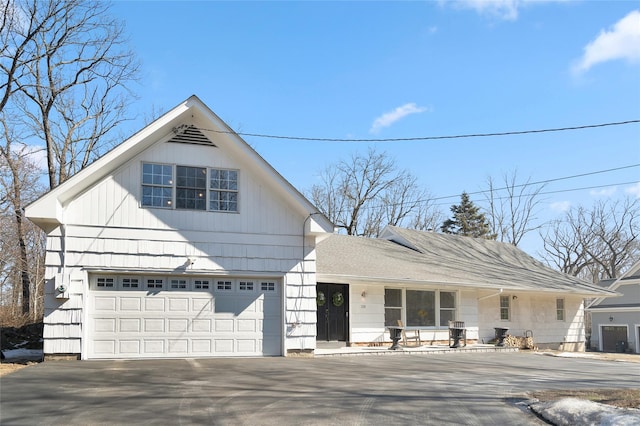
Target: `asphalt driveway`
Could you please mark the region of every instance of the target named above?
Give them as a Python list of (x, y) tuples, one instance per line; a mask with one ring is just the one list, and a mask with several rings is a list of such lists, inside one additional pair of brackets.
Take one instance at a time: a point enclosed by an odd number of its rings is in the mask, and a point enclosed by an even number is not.
[(409, 424), (526, 425), (543, 423), (516, 402), (524, 400), (526, 391), (547, 389), (639, 387), (640, 381), (640, 365), (636, 363), (553, 357), (529, 353), (459, 353), (443, 355), (358, 356), (321, 358), (277, 358), (120, 361), (51, 361), (23, 369), (2, 378), (0, 385), (0, 423), (4, 425), (167, 424), (269, 425), (314, 424)]

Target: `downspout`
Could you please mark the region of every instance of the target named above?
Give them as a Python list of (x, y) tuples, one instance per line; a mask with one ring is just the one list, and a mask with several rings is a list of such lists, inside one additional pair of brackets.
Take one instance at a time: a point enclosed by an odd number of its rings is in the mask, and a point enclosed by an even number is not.
[(66, 224), (62, 223), (60, 227), (61, 229), (61, 234), (62, 256), (62, 272), (61, 270), (62, 278), (62, 283), (59, 284), (65, 284), (66, 267), (67, 247), (66, 243), (66, 239), (67, 229)]
[(503, 293), (503, 288), (500, 288), (499, 292), (498, 293), (492, 294), (478, 298), (477, 301), (485, 300), (486, 299), (497, 296)]

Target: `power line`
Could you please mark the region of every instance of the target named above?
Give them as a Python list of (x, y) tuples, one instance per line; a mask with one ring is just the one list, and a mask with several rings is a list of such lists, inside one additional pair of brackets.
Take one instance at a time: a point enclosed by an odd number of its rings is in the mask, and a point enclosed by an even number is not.
[[(473, 195), (485, 193), (491, 191), (498, 191), (515, 188), (544, 184), (559, 181), (605, 173), (613, 171), (616, 171), (630, 168), (639, 167), (640, 164), (633, 164), (631, 165), (623, 166), (615, 168), (608, 169), (590, 172), (579, 174), (533, 182), (498, 188), (495, 188), (491, 190), (486, 190), (471, 192), (467, 192), (468, 195)], [(448, 196), (443, 196), (430, 199), (431, 200), (436, 200), (459, 197), (460, 193), (456, 195)], [(604, 186), (611, 186), (616, 184), (606, 185)]]
[[(604, 188), (614, 186), (623, 185), (627, 185), (640, 183), (640, 181), (628, 181), (630, 182), (625, 182), (609, 184), (577, 188), (573, 188), (560, 190), (550, 191), (528, 194), (519, 195), (516, 197), (525, 197), (537, 195), (546, 195), (560, 193), (579, 191), (583, 190)], [(508, 199), (511, 196), (507, 195), (506, 196), (496, 197), (495, 196), (494, 200)], [(445, 205), (449, 203), (437, 203), (436, 205)]]
[(234, 134), (242, 136), (265, 138), (307, 141), (334, 142), (392, 142), (455, 139), (484, 137), (501, 136), (506, 136), (569, 131), (634, 124), (640, 123), (640, 119), (632, 120), (566, 127), (527, 130), (486, 133), (479, 133), (452, 135), (433, 136), (398, 138), (367, 138), (361, 139), (339, 138), (311, 137), (290, 136), (239, 132), (200, 128), (198, 130), (224, 134)]

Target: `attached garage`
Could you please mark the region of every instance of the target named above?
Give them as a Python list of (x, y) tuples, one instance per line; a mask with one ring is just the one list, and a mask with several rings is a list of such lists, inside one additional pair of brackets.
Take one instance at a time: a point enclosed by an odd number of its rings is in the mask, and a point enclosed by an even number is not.
[(158, 276), (149, 277), (96, 275), (90, 279), (86, 357), (94, 359), (105, 358), (172, 358), (226, 356), (282, 356), (282, 308), (280, 283), (273, 280)]

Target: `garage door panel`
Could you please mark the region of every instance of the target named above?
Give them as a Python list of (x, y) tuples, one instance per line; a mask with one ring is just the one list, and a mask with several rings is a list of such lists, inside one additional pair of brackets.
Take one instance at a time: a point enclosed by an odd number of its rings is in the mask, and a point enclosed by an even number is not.
[(145, 303), (145, 311), (150, 312), (164, 312), (165, 308), (165, 302), (164, 298), (159, 297), (155, 296), (151, 296), (144, 299)]
[(112, 318), (96, 318), (93, 320), (94, 326), (94, 331), (98, 333), (114, 333), (116, 330), (116, 320)]
[(141, 333), (141, 320), (138, 318), (121, 318), (119, 324), (119, 328), (120, 332), (130, 332)]
[(195, 332), (201, 332), (210, 333), (212, 329), (212, 320), (210, 319), (194, 319), (192, 322), (192, 331)]
[(234, 330), (234, 320), (232, 319), (216, 319), (215, 321), (214, 319), (215, 329), (213, 329), (217, 332), (233, 332)]
[(188, 320), (186, 319), (169, 319), (168, 322), (168, 331), (171, 332), (187, 332), (188, 330)]
[(237, 352), (244, 353), (253, 353), (257, 352), (256, 340), (252, 339), (238, 339), (237, 342)]
[(212, 351), (212, 343), (211, 339), (192, 339), (192, 352), (196, 354), (210, 354)]
[(215, 342), (215, 352), (223, 354), (230, 354), (234, 352), (234, 340), (232, 339), (216, 339)]
[(140, 297), (120, 297), (120, 311), (127, 311), (140, 312), (142, 304)]
[(132, 355), (136, 355), (140, 354), (140, 340), (119, 340), (119, 352), (122, 354)]
[(169, 297), (169, 311), (173, 313), (178, 312), (185, 313), (189, 312), (189, 299), (187, 298), (175, 298), (171, 297), (170, 299)]
[(116, 345), (114, 340), (95, 340), (93, 344), (94, 353), (101, 355), (108, 355), (108, 356), (116, 354), (115, 349)]
[(195, 298), (192, 301), (192, 308), (193, 312), (204, 313), (213, 313), (213, 300), (209, 299)]
[(143, 339), (144, 355), (148, 355), (163, 354), (165, 351), (165, 343), (163, 339)]
[(150, 333), (157, 332), (165, 332), (165, 318), (144, 318), (144, 332)]
[(188, 354), (188, 339), (168, 339), (168, 350), (169, 354)]
[[(198, 291), (160, 291), (153, 293), (135, 290), (103, 290), (90, 292), (88, 358), (146, 358), (200, 356), (243, 356), (282, 355), (281, 301), (271, 290), (268, 297), (259, 291), (237, 292), (235, 288), (231, 291), (214, 289)], [(270, 340), (266, 344), (263, 339)]]
[(257, 320), (249, 319), (238, 319), (237, 322), (237, 331), (240, 332), (255, 332), (257, 329), (257, 325), (256, 327)]
[(115, 312), (116, 308), (116, 296), (95, 296), (94, 309), (98, 312)]

